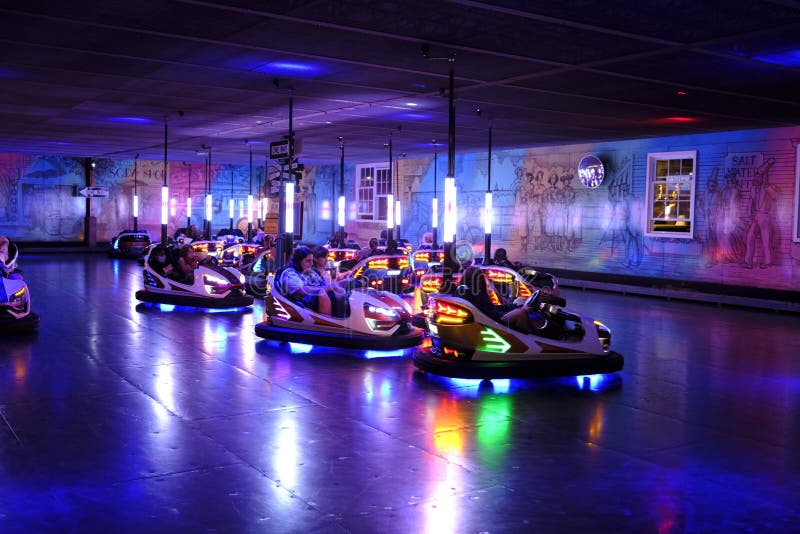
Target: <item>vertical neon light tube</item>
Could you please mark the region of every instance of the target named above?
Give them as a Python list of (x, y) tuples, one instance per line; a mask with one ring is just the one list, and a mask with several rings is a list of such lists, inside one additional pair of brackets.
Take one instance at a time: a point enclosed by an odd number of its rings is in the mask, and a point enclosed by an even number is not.
[(285, 202), (285, 228), (287, 233), (294, 234), (294, 207), (295, 185), (292, 181), (285, 184), (286, 189)]
[(212, 194), (207, 194), (205, 200), (205, 219), (211, 223), (212, 217), (212, 209), (213, 205), (212, 200)]
[(401, 202), (402, 201), (398, 200), (395, 203), (395, 224), (398, 226), (402, 225), (401, 224)]
[(265, 220), (267, 216), (268, 212), (268, 199), (266, 198), (262, 198), (260, 202), (261, 202), (261, 206), (262, 220)]
[(191, 218), (192, 206), (192, 201), (191, 197), (187, 197), (186, 212), (186, 214), (187, 218)]
[(456, 229), (456, 219), (457, 215), (456, 202), (456, 194), (455, 179), (452, 177), (445, 177), (445, 191), (444, 224), (444, 240), (449, 243), (453, 243), (455, 239)]
[(139, 204), (139, 199), (137, 194), (133, 195), (133, 216), (134, 218), (138, 218), (139, 214), (139, 208), (138, 210)]
[(484, 224), (484, 228), (485, 234), (491, 234), (492, 230), (492, 220), (493, 216), (492, 209), (492, 193), (489, 192), (485, 193)]
[(339, 227), (345, 227), (345, 213), (346, 205), (345, 196), (343, 195), (338, 198), (337, 215), (337, 219)]
[(393, 229), (395, 224), (394, 223), (394, 212), (393, 208), (394, 202), (394, 197), (392, 193), (387, 196), (387, 229)]
[(247, 198), (247, 217), (248, 221), (253, 222), (254, 222), (255, 219), (254, 214), (253, 195), (249, 194)]
[(434, 197), (432, 200), (432, 228), (438, 228), (438, 198)]
[(168, 222), (168, 211), (169, 195), (169, 191), (168, 186), (162, 186), (161, 203), (161, 224), (165, 226)]
[(230, 199), (229, 200), (229, 218), (232, 219), (234, 218), (235, 202), (233, 198), (232, 198)]

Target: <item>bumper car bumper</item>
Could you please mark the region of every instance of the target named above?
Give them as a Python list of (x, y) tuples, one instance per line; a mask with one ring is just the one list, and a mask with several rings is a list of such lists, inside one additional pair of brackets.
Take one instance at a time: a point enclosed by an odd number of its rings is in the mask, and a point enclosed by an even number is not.
[(0, 318), (0, 335), (15, 334), (28, 332), (37, 328), (40, 322), (40, 318), (38, 314), (32, 312), (24, 317), (18, 319), (14, 318)]
[(518, 355), (516, 359), (511, 359), (500, 361), (485, 361), (465, 359), (459, 360), (440, 356), (435, 346), (428, 346), (416, 350), (411, 357), (415, 366), (423, 371), (454, 378), (496, 379), (505, 378), (528, 378), (587, 375), (613, 373), (623, 369), (624, 359), (622, 355), (614, 351), (598, 355), (590, 355), (581, 358), (523, 359)]
[(406, 332), (389, 336), (381, 336), (365, 334), (350, 331), (346, 333), (335, 333), (303, 329), (274, 326), (265, 322), (255, 325), (255, 331), (256, 335), (263, 338), (278, 341), (295, 342), (358, 350), (395, 350), (409, 348), (419, 345), (422, 341), (423, 335), (422, 330), (412, 329)]
[(231, 308), (244, 307), (252, 305), (254, 300), (253, 295), (230, 295), (224, 298), (219, 298), (205, 297), (189, 293), (185, 294), (165, 293), (150, 291), (143, 289), (137, 291), (135, 295), (138, 300), (145, 302), (160, 304), (167, 304), (179, 306), (187, 306), (203, 308)]

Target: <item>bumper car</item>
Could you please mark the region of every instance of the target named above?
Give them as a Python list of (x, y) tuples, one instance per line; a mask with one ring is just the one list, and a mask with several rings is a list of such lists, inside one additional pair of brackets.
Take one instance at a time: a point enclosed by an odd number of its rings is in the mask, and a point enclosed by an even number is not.
[(339, 272), (343, 272), (351, 270), (358, 262), (354, 257), (360, 248), (357, 244), (354, 243), (346, 248), (336, 248), (328, 247), (328, 258), (333, 277), (337, 277)]
[(600, 322), (565, 309), (565, 300), (552, 294), (547, 290), (536, 290), (526, 303), (524, 310), (530, 310), (528, 323), (534, 326), (525, 332), (515, 329), (485, 312), (457, 293), (452, 295), (436, 294), (430, 298), (426, 317), (432, 345), (414, 351), (412, 358), (414, 365), (422, 371), (450, 377), (483, 379), (570, 376), (612, 373), (622, 369), (624, 361), (622, 355), (610, 349), (611, 331)]
[[(151, 252), (147, 254), (143, 271), (144, 288), (137, 291), (135, 295), (138, 300), (151, 303), (208, 308), (238, 308), (253, 305), (253, 297), (244, 293), (244, 277), (236, 269), (217, 265), (215, 261), (201, 263), (194, 271), (193, 282), (187, 283), (174, 280), (167, 276), (150, 261)], [(176, 262), (178, 249), (170, 249), (171, 263)]]
[(255, 326), (255, 333), (260, 337), (277, 341), (298, 342), (359, 350), (396, 350), (417, 346), (422, 340), (424, 332), (410, 325), (410, 306), (397, 295), (364, 287), (353, 289), (347, 293), (345, 310), (341, 317), (321, 314), (286, 296), (274, 283), (274, 276), (267, 277), (267, 291), (265, 303), (265, 320)]
[(411, 255), (413, 262), (413, 273), (415, 281), (420, 281), (422, 278), (428, 271), (431, 265), (436, 264), (440, 264), (444, 262), (444, 253), (443, 249), (419, 249)]
[(246, 292), (257, 297), (263, 297), (266, 295), (267, 277), (275, 272), (275, 263), (272, 254), (273, 249), (265, 248), (258, 253), (251, 262), (243, 262), (242, 266), (239, 268), (239, 272), (244, 276), (244, 285)]
[[(558, 280), (554, 275), (535, 270), (531, 268), (519, 271), (511, 268), (492, 265), (481, 265), (477, 266), (482, 270), (491, 284), (497, 299), (496, 305), (511, 303), (517, 299), (529, 299), (537, 289), (547, 288), (550, 294), (558, 296)], [(422, 305), (426, 307), (430, 296), (439, 292), (443, 277), (441, 263), (432, 263), (427, 272), (421, 277), (420, 284)], [(453, 284), (458, 285), (461, 273), (453, 273)]]
[(405, 294), (412, 293), (414, 289), (409, 257), (405, 255), (385, 255), (381, 254), (365, 258), (358, 263), (349, 271), (339, 276), (354, 279), (359, 285), (382, 291), (387, 291), (397, 294)]
[(204, 262), (209, 258), (214, 260), (217, 264), (221, 263), (223, 252), (226, 246), (223, 241), (213, 240), (201, 240), (197, 241), (192, 241), (190, 244), (197, 254), (201, 257)]
[(14, 243), (9, 243), (8, 260), (5, 264), (0, 264), (0, 335), (20, 333), (29, 331), (38, 327), (40, 320), (39, 316), (31, 310), (29, 290), (17, 268), (18, 249)]
[(220, 255), (220, 261), (221, 265), (239, 269), (242, 266), (253, 262), (260, 249), (258, 245), (250, 243), (237, 243), (223, 249)]
[(124, 230), (112, 239), (110, 254), (112, 257), (141, 258), (146, 254), (151, 244), (151, 239), (148, 233), (144, 230), (138, 231)]

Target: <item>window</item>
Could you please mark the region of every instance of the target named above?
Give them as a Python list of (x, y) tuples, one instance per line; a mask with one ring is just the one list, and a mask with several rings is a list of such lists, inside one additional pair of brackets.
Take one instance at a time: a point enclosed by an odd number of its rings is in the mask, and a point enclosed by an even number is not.
[(379, 164), (357, 165), (356, 170), (356, 177), (357, 189), (356, 193), (357, 203), (357, 219), (365, 220), (385, 221), (387, 216), (388, 195), (392, 193), (392, 182), (388, 164)]
[(691, 239), (693, 235), (693, 210), (695, 190), (696, 162), (696, 151), (684, 151), (686, 152), (648, 153), (647, 180), (647, 210), (646, 235), (653, 237), (669, 237)]

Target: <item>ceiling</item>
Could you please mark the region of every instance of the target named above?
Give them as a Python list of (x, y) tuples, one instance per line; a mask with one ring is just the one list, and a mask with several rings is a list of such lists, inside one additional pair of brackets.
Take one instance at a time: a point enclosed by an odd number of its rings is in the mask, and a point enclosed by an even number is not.
[(643, 2), (616, 0), (529, 1), (411, 0), (262, 1), (136, 0), (72, 1), (4, 0), (0, 11), (0, 151), (92, 157), (162, 159), (164, 154), (164, 124), (167, 119), (169, 160), (204, 161), (202, 146), (210, 147), (214, 163), (246, 163), (252, 150), (256, 164), (263, 164), (268, 143), (288, 134), (290, 105), (302, 162), (338, 162), (340, 135), (348, 162), (388, 161), (385, 144), (392, 140), (394, 157), (432, 155), (434, 139), (440, 153), (447, 153), (449, 72), (454, 69), (455, 147), (458, 153), (487, 150), (490, 123), (494, 149), (525, 147), (800, 125), (800, 1), (658, 0)]

